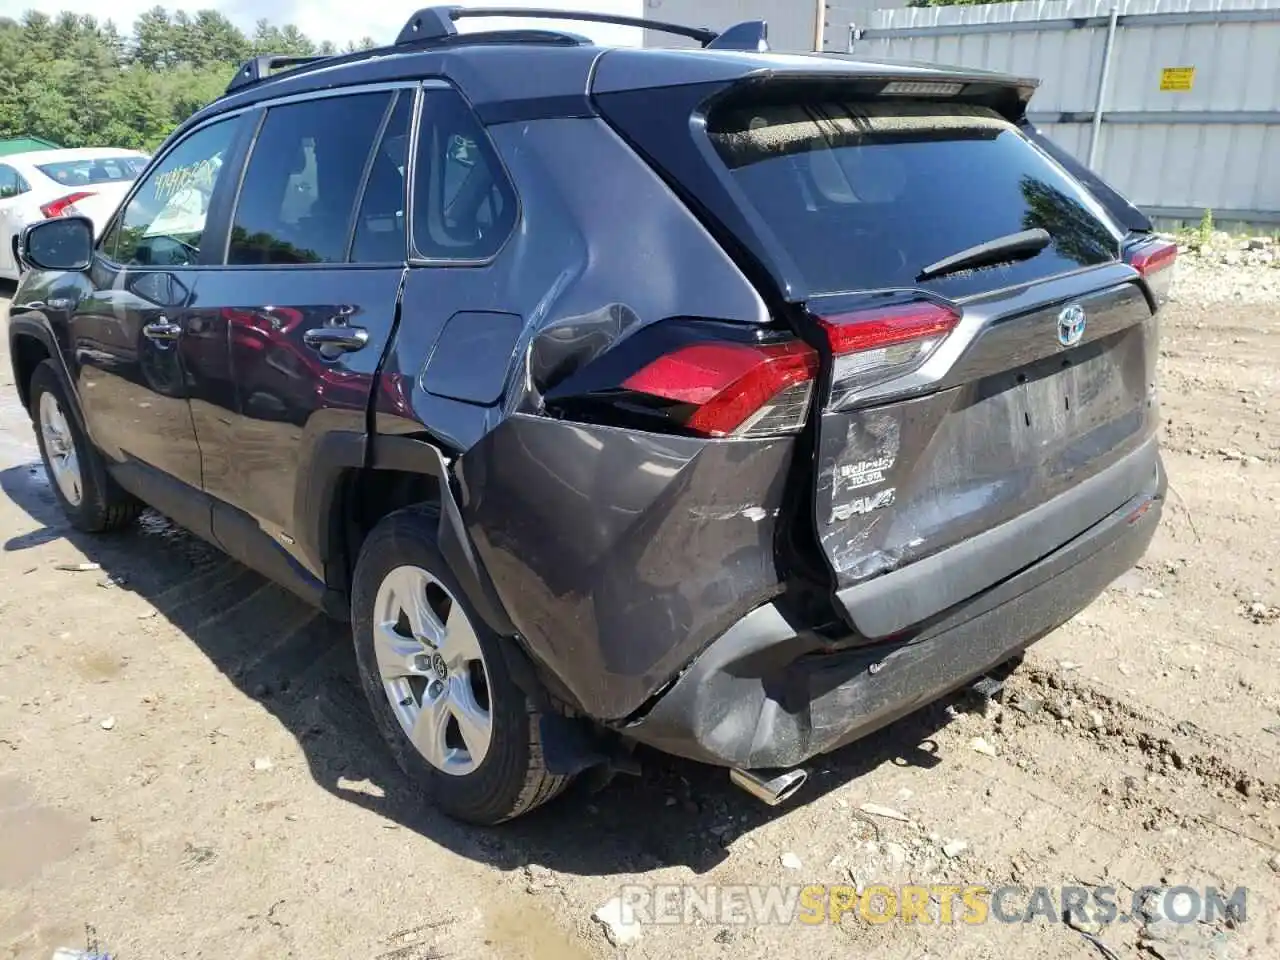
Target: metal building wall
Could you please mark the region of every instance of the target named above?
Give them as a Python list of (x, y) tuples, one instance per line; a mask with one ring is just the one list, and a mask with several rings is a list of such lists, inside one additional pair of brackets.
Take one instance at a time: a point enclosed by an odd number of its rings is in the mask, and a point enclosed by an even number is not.
[[(1120, 0), (1092, 165), (1105, 178), (1153, 216), (1196, 219), (1209, 208), (1218, 220), (1280, 222), (1280, 0)], [(863, 56), (922, 60), (999, 70), (1042, 79), (1042, 85), (1032, 102), (1032, 117), (1045, 134), (1088, 163), (1113, 2), (1109, 0), (1025, 0), (1015, 3), (874, 11), (850, 49)], [(1177, 82), (1165, 69), (1194, 67), (1190, 90), (1161, 89)], [(843, 30), (848, 36), (848, 24), (830, 24), (828, 32)]]
[[(816, 0), (644, 0), (644, 14), (646, 18), (722, 29), (735, 23), (747, 20), (763, 19), (768, 21), (770, 46), (780, 51), (811, 51), (815, 49), (816, 31), (815, 18), (818, 7)], [(670, 47), (689, 45), (678, 37), (646, 31), (644, 45)]]

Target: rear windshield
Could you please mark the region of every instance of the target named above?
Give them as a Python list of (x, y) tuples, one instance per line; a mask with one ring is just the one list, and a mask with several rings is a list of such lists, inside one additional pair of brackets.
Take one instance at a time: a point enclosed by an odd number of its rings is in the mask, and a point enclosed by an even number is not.
[[(812, 294), (891, 287), (926, 287), (948, 296), (960, 296), (1046, 277), (1118, 258), (1121, 233), (1087, 192), (994, 112), (982, 107), (916, 101), (812, 102), (731, 107), (710, 115), (707, 133), (740, 189), (785, 250)], [(921, 283), (916, 279), (924, 267), (973, 246), (1034, 228), (1047, 230), (1053, 243), (1029, 259), (967, 270)]]
[(63, 185), (75, 187), (111, 182), (134, 180), (146, 165), (146, 157), (118, 156), (55, 162), (38, 165), (38, 169), (47, 176)]

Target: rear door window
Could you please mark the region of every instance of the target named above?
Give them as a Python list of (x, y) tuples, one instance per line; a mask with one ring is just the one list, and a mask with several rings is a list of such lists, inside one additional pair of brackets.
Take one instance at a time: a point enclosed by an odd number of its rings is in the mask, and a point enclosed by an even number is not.
[[(822, 101), (736, 106), (712, 113), (708, 121), (709, 138), (738, 188), (784, 250), (812, 294), (898, 287), (925, 287), (947, 296), (961, 296), (1047, 277), (1118, 258), (1121, 232), (1094, 198), (999, 115), (982, 107), (919, 101)], [(925, 266), (973, 246), (1033, 228), (1044, 228), (1052, 239), (1051, 245), (1028, 259), (971, 269), (922, 282), (917, 277)]]
[(407, 146), (414, 97), (410, 91), (401, 91), (369, 166), (368, 177), (357, 216), (350, 260), (368, 264), (402, 262), (406, 255), (406, 228), (405, 217)]
[(250, 155), (236, 207), (227, 257), (228, 264), (239, 265), (327, 263), (345, 262), (357, 198), (369, 158), (394, 95), (392, 91), (338, 96), (270, 107)]

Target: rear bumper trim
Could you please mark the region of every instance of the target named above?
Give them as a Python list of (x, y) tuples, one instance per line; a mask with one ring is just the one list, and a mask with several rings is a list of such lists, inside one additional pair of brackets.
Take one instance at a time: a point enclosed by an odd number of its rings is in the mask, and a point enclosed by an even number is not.
[(816, 637), (790, 626), (774, 603), (763, 605), (738, 622), (699, 656), (645, 715), (623, 729), (628, 736), (664, 751), (703, 762), (747, 769), (788, 768), (858, 739), (990, 671), (1075, 615), (1144, 554), (1161, 517), (1166, 480), (1157, 461), (1136, 495), (1087, 530), (1022, 571), (948, 611), (908, 639), (825, 652)]
[(869, 639), (888, 637), (929, 619), (1043, 558), (1146, 486), (1155, 474), (1158, 461), (1157, 441), (1153, 438), (1102, 471), (1069, 490), (1011, 520), (903, 568), (839, 591), (836, 595), (856, 630)]

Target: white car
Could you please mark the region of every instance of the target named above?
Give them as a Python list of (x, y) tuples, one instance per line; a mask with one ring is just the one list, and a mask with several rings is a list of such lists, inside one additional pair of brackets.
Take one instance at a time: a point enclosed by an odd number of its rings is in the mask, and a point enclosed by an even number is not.
[(75, 148), (36, 151), (0, 157), (0, 278), (18, 279), (17, 240), (25, 225), (51, 217), (81, 214), (94, 222), (95, 235), (101, 231), (149, 160), (146, 154), (134, 150), (107, 148)]

